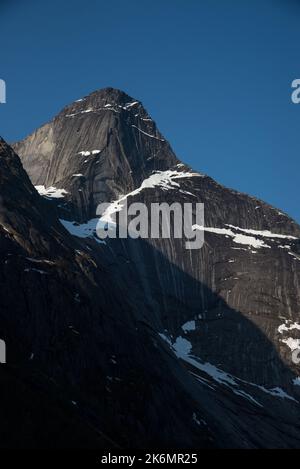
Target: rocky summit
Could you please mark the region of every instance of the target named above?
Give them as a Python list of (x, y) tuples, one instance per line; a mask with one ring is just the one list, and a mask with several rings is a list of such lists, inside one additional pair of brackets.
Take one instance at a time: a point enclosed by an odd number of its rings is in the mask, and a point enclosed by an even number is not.
[[(0, 366), (0, 445), (4, 447), (167, 448), (300, 448), (300, 366), (293, 357), (300, 346), (300, 227), (288, 215), (258, 199), (226, 188), (180, 161), (141, 103), (119, 90), (108, 88), (93, 93), (67, 106), (51, 121), (23, 140), (11, 146), (0, 140), (0, 333), (7, 346), (7, 364)], [(205, 224), (194, 227), (205, 234), (202, 249), (186, 249), (185, 239), (176, 237), (173, 229), (169, 238), (98, 238), (96, 232), (98, 203), (107, 202), (109, 213), (117, 213), (125, 200), (130, 203), (141, 202), (148, 208), (154, 203), (204, 204)]]

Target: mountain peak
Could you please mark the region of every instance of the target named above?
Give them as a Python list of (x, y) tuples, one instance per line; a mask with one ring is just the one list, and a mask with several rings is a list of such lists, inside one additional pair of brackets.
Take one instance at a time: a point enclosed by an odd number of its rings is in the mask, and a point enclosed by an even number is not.
[[(57, 384), (59, 401), (64, 399), (102, 434), (116, 435), (117, 447), (129, 447), (132, 442), (144, 447), (146, 442), (157, 446), (157, 436), (162, 421), (165, 436), (160, 436), (159, 446), (191, 447), (299, 447), (299, 367), (290, 353), (298, 346), (300, 295), (300, 227), (276, 209), (254, 198), (225, 188), (207, 177), (190, 171), (178, 160), (140, 103), (119, 90), (108, 88), (94, 93), (68, 106), (54, 119), (14, 147), (39, 192), (49, 198), (59, 199), (57, 208), (37, 195), (26, 176), (18, 157), (0, 140), (0, 242), (1, 276), (0, 315), (9, 326), (11, 342), (25, 344), (20, 363), (26, 362), (25, 371), (42, 369), (47, 393), (51, 379)], [(117, 212), (125, 201), (145, 204), (152, 228), (152, 203), (168, 204), (170, 234), (139, 239), (107, 239), (101, 244), (96, 236), (97, 205), (101, 202), (111, 202), (109, 213)], [(192, 230), (205, 233), (202, 249), (186, 249), (186, 224), (194, 221), (171, 216), (171, 206), (184, 207), (184, 203), (205, 205), (205, 224), (192, 224)], [(149, 396), (151, 412), (144, 411), (144, 395), (151, 388)], [(178, 237), (176, 224), (185, 228)], [(51, 399), (56, 398), (55, 389), (50, 388)], [(127, 404), (136, 401), (134, 409)], [(105, 416), (97, 420), (94, 415)]]
[(97, 90), (84, 97), (81, 98), (66, 106), (59, 115), (73, 116), (77, 112), (87, 113), (107, 110), (113, 110), (121, 114), (121, 111), (132, 111), (135, 116), (139, 116), (143, 118), (147, 117), (150, 121), (150, 117), (139, 100), (133, 98), (121, 90), (110, 87)]
[(94, 217), (98, 203), (109, 202), (116, 199), (121, 195), (131, 192), (141, 185), (142, 181), (156, 171), (164, 171), (179, 163), (169, 144), (160, 133), (155, 123), (139, 101), (135, 100), (122, 91), (112, 88), (105, 88), (80, 99), (65, 107), (54, 119), (14, 146), (15, 151), (20, 155), (22, 162), (34, 185), (55, 188), (68, 194), (80, 211), (72, 215), (82, 220)]
[(124, 91), (117, 88), (109, 87), (105, 87), (107, 88), (102, 88), (90, 93), (87, 97), (98, 97), (102, 99), (110, 99), (119, 104), (121, 104), (132, 101), (139, 101), (129, 95), (125, 92)]

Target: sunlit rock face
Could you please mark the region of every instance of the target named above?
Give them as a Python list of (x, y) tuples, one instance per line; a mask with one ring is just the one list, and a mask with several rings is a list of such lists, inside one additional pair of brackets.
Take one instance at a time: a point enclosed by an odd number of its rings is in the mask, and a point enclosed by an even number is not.
[(69, 192), (79, 217), (83, 218), (92, 217), (99, 202), (113, 199), (130, 191), (137, 186), (155, 169), (168, 169), (172, 164), (176, 164), (177, 160), (169, 145), (163, 138), (141, 104), (120, 91), (112, 89), (106, 89), (90, 95), (64, 108), (54, 120), (39, 129), (22, 142), (15, 145), (15, 150), (22, 155), (23, 164), (34, 185), (62, 187)]
[[(277, 209), (257, 199), (226, 188), (178, 160), (167, 141), (140, 102), (117, 90), (106, 88), (68, 105), (53, 120), (13, 147), (30, 178), (30, 182), (15, 153), (8, 147), (4, 148), (14, 161), (11, 173), (18, 164), (22, 181), (14, 182), (14, 187), (20, 187), (20, 204), (29, 207), (22, 222), (16, 224), (14, 235), (5, 221), (11, 216), (2, 208), (3, 225), (14, 238), (9, 241), (28, 250), (26, 257), (42, 257), (53, 263), (49, 274), (50, 264), (34, 266), (16, 266), (15, 271), (31, 269), (43, 288), (33, 289), (34, 278), (27, 281), (31, 300), (26, 313), (32, 321), (26, 329), (26, 353), (35, 357), (29, 361), (30, 371), (43, 364), (49, 378), (54, 377), (63, 389), (76, 394), (71, 412), (80, 412), (87, 424), (92, 420), (108, 439), (114, 434), (116, 444), (146, 446), (150, 441), (163, 445), (217, 447), (300, 447), (297, 426), (300, 418), (299, 365), (291, 358), (300, 341), (300, 226)], [(205, 224), (194, 229), (203, 231), (205, 243), (201, 249), (186, 250), (186, 240), (174, 238), (174, 232), (169, 239), (107, 239), (101, 242), (96, 235), (97, 207), (100, 202), (110, 202), (110, 213), (118, 211), (125, 199), (127, 203), (142, 202), (150, 209), (153, 202), (204, 203)], [(18, 311), (18, 320), (22, 323), (23, 306), (20, 298), (9, 298), (6, 303)], [(25, 218), (34, 226), (35, 234), (29, 249)], [(43, 333), (35, 352), (31, 350), (36, 332)], [(54, 345), (45, 346), (45, 337), (54, 337)], [(40, 309), (44, 312), (39, 320), (33, 319)], [(199, 160), (204, 159), (199, 140)], [(9, 213), (19, 213), (15, 203)], [(55, 306), (48, 300), (56, 297)], [(15, 319), (12, 327), (20, 327)], [(52, 285), (53, 276), (59, 284)]]

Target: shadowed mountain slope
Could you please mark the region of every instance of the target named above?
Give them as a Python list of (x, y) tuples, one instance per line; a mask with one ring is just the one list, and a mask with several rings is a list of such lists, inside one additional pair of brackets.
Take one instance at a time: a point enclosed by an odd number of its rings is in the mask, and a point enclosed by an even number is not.
[[(6, 248), (20, 251), (19, 258), (44, 258), (49, 261), (36, 268), (25, 263), (13, 264), (13, 272), (20, 272), (16, 285), (28, 274), (23, 296), (5, 294), (2, 322), (9, 338), (16, 329), (29, 357), (34, 354), (29, 366), (46, 367), (45, 375), (54, 380), (62, 391), (80, 395), (69, 399), (76, 402), (75, 410), (109, 438), (114, 435), (119, 445), (145, 447), (152, 444), (181, 447), (299, 447), (299, 365), (292, 362), (292, 352), (300, 340), (300, 226), (277, 209), (257, 199), (223, 187), (207, 176), (197, 172), (178, 160), (142, 104), (118, 90), (108, 88), (94, 93), (64, 108), (57, 117), (14, 146), (32, 182), (43, 197), (35, 191), (14, 152), (2, 142), (2, 159), (9, 154), (12, 162), (2, 187), (1, 221)], [(125, 202), (144, 202), (149, 209), (153, 202), (205, 203), (205, 226), (196, 228), (204, 230), (205, 242), (202, 249), (186, 250), (185, 239), (161, 239), (107, 239), (102, 243), (95, 235), (97, 206), (101, 202), (110, 202), (110, 213), (121, 211)], [(11, 291), (10, 281), (2, 284), (3, 291)], [(8, 309), (19, 313), (8, 320)], [(7, 254), (3, 254), (3, 270), (6, 266)]]

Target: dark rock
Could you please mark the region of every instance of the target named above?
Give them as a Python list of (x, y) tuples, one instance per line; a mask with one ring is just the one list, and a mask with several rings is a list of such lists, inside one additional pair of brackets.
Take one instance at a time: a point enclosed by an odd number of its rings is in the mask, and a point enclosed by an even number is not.
[[(46, 200), (38, 196), (13, 151), (2, 142), (0, 160), (1, 203), (0, 222), (2, 272), (1, 270), (0, 324), (12, 354), (12, 362), (18, 377), (36, 375), (48, 400), (47, 380), (56, 383), (56, 392), (67, 401), (74, 400), (76, 416), (105, 436), (99, 445), (110, 439), (119, 446), (234, 447), (299, 447), (299, 388), (294, 383), (300, 373), (299, 365), (292, 363), (288, 339), (299, 339), (300, 283), (300, 227), (286, 215), (260, 200), (223, 187), (207, 176), (195, 172), (179, 161), (141, 104), (120, 91), (109, 88), (95, 93), (67, 107), (54, 119), (23, 141), (14, 145), (33, 184), (67, 191), (61, 199)], [(70, 229), (95, 218), (98, 203), (116, 200), (125, 195), (130, 201), (142, 201), (149, 207), (152, 202), (201, 202), (205, 204), (205, 243), (202, 249), (186, 250), (184, 239), (108, 239), (104, 245), (92, 235), (81, 239), (66, 232), (58, 218)], [(163, 171), (164, 183), (140, 186), (154, 171)], [(33, 415), (31, 424), (36, 428), (40, 423)], [(94, 446), (98, 435), (92, 435), (89, 443)], [(28, 360), (33, 351), (35, 359)]]

